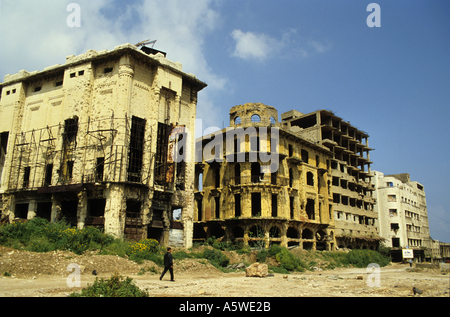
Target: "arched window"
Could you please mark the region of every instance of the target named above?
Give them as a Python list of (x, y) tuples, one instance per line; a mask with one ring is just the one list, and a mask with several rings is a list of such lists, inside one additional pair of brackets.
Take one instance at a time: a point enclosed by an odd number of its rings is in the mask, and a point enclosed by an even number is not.
[(261, 120), (260, 116), (255, 114), (255, 116), (254, 114), (251, 118), (251, 122), (255, 123), (259, 123)]
[(286, 234), (288, 238), (291, 238), (295, 239), (299, 238), (299, 234), (297, 230), (298, 229), (292, 228), (294, 227), (289, 227), (287, 231), (287, 234)]
[(235, 124), (236, 125), (241, 124), (241, 118), (240, 117), (236, 117), (234, 122)]
[(274, 125), (276, 124), (276, 119), (274, 117), (270, 117), (270, 123)]
[(302, 239), (314, 239), (313, 232), (309, 229), (304, 229), (302, 233)]

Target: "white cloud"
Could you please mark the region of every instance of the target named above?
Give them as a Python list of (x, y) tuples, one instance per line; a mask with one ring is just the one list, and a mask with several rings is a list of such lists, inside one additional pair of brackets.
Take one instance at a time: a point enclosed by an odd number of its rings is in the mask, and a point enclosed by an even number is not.
[(277, 50), (278, 44), (277, 40), (265, 34), (259, 34), (251, 32), (247, 32), (245, 33), (238, 29), (232, 32), (231, 37), (236, 41), (236, 45), (234, 53), (232, 55), (239, 58), (246, 59), (252, 59), (263, 60), (269, 57), (274, 50)]
[[(75, 0), (41, 0), (37, 1), (21, 0), (1, 0), (0, 8), (0, 82), (6, 74), (14, 74), (23, 69), (30, 71), (40, 70), (55, 64), (64, 64), (66, 56), (82, 54), (90, 49), (97, 50), (112, 49), (118, 45), (125, 43), (135, 44), (146, 39), (158, 40), (154, 48), (167, 52), (170, 60), (182, 62), (184, 71), (195, 74), (199, 79), (206, 82), (209, 87), (200, 93), (199, 99), (198, 113), (213, 113), (214, 107), (211, 96), (211, 91), (224, 89), (227, 79), (216, 73), (209, 65), (203, 53), (205, 38), (214, 31), (220, 21), (220, 15), (213, 8), (215, 2), (211, 0), (197, 0), (193, 1), (179, 0), (141, 0), (122, 2), (107, 0)], [(79, 3), (81, 10), (81, 28), (68, 28), (66, 21), (71, 12), (67, 12), (67, 5), (72, 2)]]
[(313, 53), (322, 53), (330, 49), (332, 45), (325, 45), (318, 41), (310, 41), (305, 45), (300, 45), (296, 36), (298, 30), (292, 29), (283, 33), (281, 39), (277, 39), (263, 33), (244, 32), (238, 28), (231, 33), (231, 36), (235, 42), (235, 49), (231, 56), (247, 60), (252, 60), (263, 61), (277, 56), (285, 58), (304, 58), (309, 56)]

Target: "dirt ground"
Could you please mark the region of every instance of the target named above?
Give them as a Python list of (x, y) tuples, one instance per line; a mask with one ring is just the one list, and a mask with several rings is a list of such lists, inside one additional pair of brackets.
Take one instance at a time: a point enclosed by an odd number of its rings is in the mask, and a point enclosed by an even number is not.
[[(204, 260), (188, 259), (174, 262), (175, 282), (169, 282), (171, 274), (167, 273), (163, 281), (159, 281), (160, 268), (152, 262), (146, 261), (140, 265), (126, 259), (115, 256), (95, 255), (94, 252), (80, 256), (66, 251), (39, 253), (20, 251), (0, 246), (0, 297), (64, 297), (81, 288), (68, 288), (67, 280), (72, 271), (67, 271), (67, 266), (72, 263), (79, 264), (81, 271), (81, 287), (85, 287), (95, 281), (96, 276), (92, 275), (93, 269), (98, 272), (97, 277), (107, 279), (117, 271), (123, 276), (130, 276), (139, 288), (148, 290), (150, 296), (163, 297), (293, 297), (301, 296), (324, 297), (413, 297), (413, 286), (423, 291), (422, 297), (450, 297), (450, 275), (443, 273), (436, 269), (410, 269), (409, 265), (395, 264), (382, 268), (379, 274), (379, 286), (370, 287), (367, 281), (377, 282), (367, 269), (347, 268), (338, 268), (331, 270), (289, 274), (271, 274), (265, 278), (253, 278), (245, 277), (245, 272), (222, 273)], [(236, 254), (230, 256), (231, 264), (243, 259)], [(245, 255), (245, 261), (252, 261), (252, 255)], [(154, 273), (151, 268), (155, 268), (158, 273)]]

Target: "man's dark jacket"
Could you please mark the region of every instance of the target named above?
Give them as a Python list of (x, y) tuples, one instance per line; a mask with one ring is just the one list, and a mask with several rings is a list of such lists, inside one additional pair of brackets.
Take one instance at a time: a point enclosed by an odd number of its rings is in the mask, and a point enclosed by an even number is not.
[(173, 266), (173, 258), (171, 253), (167, 252), (164, 257), (164, 266), (167, 268), (171, 268), (169, 267)]

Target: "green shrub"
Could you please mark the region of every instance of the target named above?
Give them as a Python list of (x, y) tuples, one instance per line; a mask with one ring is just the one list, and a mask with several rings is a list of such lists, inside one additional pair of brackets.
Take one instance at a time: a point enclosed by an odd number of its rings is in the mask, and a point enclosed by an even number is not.
[(0, 227), (0, 243), (4, 245), (11, 246), (15, 248), (23, 247), (27, 250), (38, 252), (45, 252), (57, 250), (68, 250), (80, 254), (89, 249), (97, 249), (112, 242), (114, 238), (103, 233), (98, 229), (90, 227), (86, 227), (81, 230), (75, 228), (71, 228), (70, 225), (63, 221), (56, 223), (50, 223), (46, 220), (41, 218), (36, 217), (24, 223), (18, 222), (11, 224), (4, 225)]
[(133, 282), (131, 278), (127, 277), (125, 278), (120, 276), (116, 273), (108, 280), (100, 279), (96, 278), (95, 282), (91, 285), (81, 291), (81, 294), (76, 293), (72, 293), (69, 297), (147, 297), (149, 296), (148, 292), (140, 290)]
[(271, 245), (268, 251), (270, 255), (270, 256), (275, 257), (276, 255), (276, 254), (280, 253), (283, 248), (279, 245), (273, 244), (275, 245)]
[(269, 254), (269, 252), (268, 251), (264, 249), (264, 250), (259, 251), (256, 256), (256, 258), (257, 262), (261, 262), (261, 263), (266, 261), (267, 257)]
[(280, 252), (276, 254), (276, 260), (280, 263), (280, 267), (281, 267), (289, 271), (297, 271), (304, 272), (304, 268), (308, 266), (307, 265), (297, 257), (295, 256), (285, 248), (282, 248)]
[(380, 267), (384, 267), (390, 263), (390, 259), (376, 251), (365, 249), (361, 250), (353, 250), (347, 253), (347, 263), (359, 268), (363, 268), (367, 267), (370, 263), (376, 263), (380, 265)]
[(215, 249), (205, 249), (204, 253), (203, 253), (205, 258), (210, 261), (211, 264), (216, 267), (224, 267), (228, 266), (229, 262), (229, 258), (224, 254), (220, 251)]

